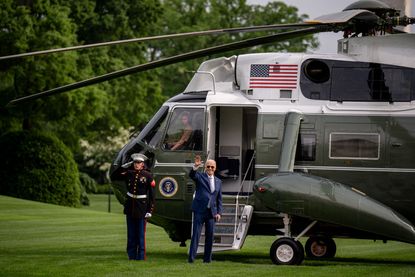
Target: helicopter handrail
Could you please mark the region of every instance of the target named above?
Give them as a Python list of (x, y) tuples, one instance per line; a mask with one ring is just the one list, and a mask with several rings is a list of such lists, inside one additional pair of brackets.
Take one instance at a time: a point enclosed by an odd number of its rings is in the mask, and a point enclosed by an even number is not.
[[(248, 174), (249, 170), (253, 164), (253, 161), (256, 155), (256, 151), (254, 150), (253, 154), (250, 161), (249, 162), (247, 169), (247, 173), (246, 171), (241, 182), (240, 188), (237, 194), (237, 201), (241, 192), (242, 192), (243, 186), (244, 183)], [(249, 191), (248, 192), (249, 194)]]
[(234, 224), (234, 231), (233, 233), (234, 237), (233, 239), (234, 243), (236, 239), (237, 229), (239, 224), (238, 220), (239, 208), (239, 203), (238, 194), (236, 198), (235, 209), (235, 215), (234, 219), (235, 217)]
[[(241, 192), (243, 188), (243, 185), (245, 181), (248, 174), (249, 170), (253, 164), (253, 161), (255, 157), (256, 153), (255, 149), (247, 168), (247, 173), (246, 171), (241, 182), (240, 188), (236, 196), (235, 210), (234, 237), (234, 241), (236, 240), (237, 230), (239, 223), (238, 221), (240, 209), (239, 211), (239, 197)], [(247, 197), (245, 205), (246, 204), (247, 204), (248, 199)]]

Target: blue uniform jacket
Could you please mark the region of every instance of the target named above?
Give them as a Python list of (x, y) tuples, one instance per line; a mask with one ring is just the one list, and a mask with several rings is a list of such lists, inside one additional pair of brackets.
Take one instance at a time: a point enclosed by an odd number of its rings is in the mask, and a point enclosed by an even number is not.
[(188, 176), (195, 181), (196, 185), (195, 197), (192, 203), (192, 210), (195, 212), (204, 212), (207, 208), (209, 200), (212, 214), (213, 217), (217, 214), (222, 214), (222, 196), (221, 185), (222, 183), (220, 179), (214, 176), (215, 184), (215, 191), (211, 194), (209, 180), (207, 173), (203, 173), (196, 171), (192, 168)]

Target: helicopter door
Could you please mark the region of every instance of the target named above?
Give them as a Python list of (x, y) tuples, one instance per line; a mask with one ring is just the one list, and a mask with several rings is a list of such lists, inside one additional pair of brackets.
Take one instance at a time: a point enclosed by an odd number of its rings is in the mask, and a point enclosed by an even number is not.
[(167, 118), (160, 143), (155, 150), (155, 162), (152, 171), (154, 177), (158, 188), (156, 191), (156, 201), (160, 200), (167, 201), (174, 200), (177, 205), (177, 209), (163, 210), (165, 206), (161, 205), (157, 208), (159, 212), (171, 218), (182, 218), (189, 214), (188, 206), (184, 208), (183, 204), (179, 205), (178, 200), (191, 201), (194, 189), (193, 182), (188, 177), (188, 173), (193, 163), (195, 154), (204, 157), (205, 119), (205, 107), (190, 107), (176, 106), (171, 109)]
[[(248, 107), (227, 107), (212, 107), (210, 111), (208, 149), (209, 157), (215, 159), (217, 163), (217, 169), (216, 173), (218, 177), (222, 179), (223, 185), (223, 192), (234, 193), (238, 193), (241, 189), (241, 185), (253, 188), (248, 184), (254, 177), (248, 174), (253, 172), (254, 164), (251, 160), (253, 160), (256, 132), (257, 116), (258, 112), (256, 108)], [(246, 192), (248, 190), (244, 188), (242, 190)], [(242, 184), (242, 180), (247, 180)]]

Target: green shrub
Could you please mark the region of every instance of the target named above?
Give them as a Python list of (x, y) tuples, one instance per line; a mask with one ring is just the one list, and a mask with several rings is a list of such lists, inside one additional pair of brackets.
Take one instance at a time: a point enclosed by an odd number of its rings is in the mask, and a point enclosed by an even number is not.
[(80, 185), (78, 169), (71, 152), (59, 139), (52, 135), (43, 133), (22, 131), (8, 133), (0, 137), (0, 147), (3, 153), (0, 162), (0, 193), (10, 196), (60, 205), (71, 206), (75, 206), (79, 205), (80, 193)]
[(89, 206), (90, 204), (90, 200), (86, 191), (85, 192), (85, 188), (82, 185), (80, 186), (81, 190), (80, 201), (81, 205), (85, 206)]
[(82, 172), (80, 172), (79, 175), (81, 184), (84, 188), (86, 193), (96, 193), (97, 191), (97, 185), (96, 181), (92, 178), (86, 173)]
[(80, 172), (79, 175), (81, 192), (80, 203), (85, 206), (89, 206), (90, 205), (90, 201), (88, 195), (88, 193), (95, 193), (97, 192), (96, 181), (92, 178), (86, 173)]
[(99, 184), (98, 186), (97, 184), (97, 189), (96, 194), (106, 194), (110, 193), (113, 194), (113, 189), (111, 185), (109, 184)]

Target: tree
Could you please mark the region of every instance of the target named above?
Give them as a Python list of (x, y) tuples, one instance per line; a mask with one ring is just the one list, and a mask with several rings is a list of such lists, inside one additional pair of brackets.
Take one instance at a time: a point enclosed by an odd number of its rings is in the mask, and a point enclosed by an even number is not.
[[(80, 140), (99, 145), (107, 142), (109, 137), (117, 137), (120, 130), (134, 126), (139, 129), (146, 123), (166, 98), (183, 91), (192, 75), (202, 61), (218, 56), (229, 56), (248, 52), (271, 51), (303, 51), (308, 47), (316, 46), (316, 40), (311, 36), (279, 43), (231, 52), (181, 63), (138, 74), (131, 75), (59, 95), (26, 103), (12, 108), (4, 108), (4, 104), (15, 98), (46, 90), (150, 61), (194, 50), (253, 37), (256, 33), (245, 33), (221, 36), (207, 36), (147, 43), (137, 43), (25, 58), (6, 62), (0, 62), (0, 133), (12, 130), (44, 130), (56, 134), (73, 152), (78, 163), (86, 165), (80, 145)], [(93, 0), (75, 1), (53, 0), (2, 0), (0, 4), (0, 56), (18, 53), (161, 34), (236, 27), (296, 22), (303, 21), (307, 16), (297, 14), (297, 9), (286, 5), (282, 2), (272, 2), (266, 6), (248, 5), (245, 0), (140, 0)], [(114, 155), (108, 151), (105, 156), (109, 158)]]
[[(301, 22), (309, 17), (305, 15), (297, 15), (298, 9), (287, 5), (282, 2), (270, 2), (266, 6), (248, 5), (245, 0), (164, 0), (163, 5), (163, 16), (159, 18), (159, 23), (155, 32), (160, 33), (175, 33), (214, 29), (221, 29), (245, 26), (252, 26)], [(169, 66), (160, 70), (163, 89), (165, 93), (171, 96), (183, 91), (192, 76), (189, 72), (196, 70), (201, 62), (207, 59), (220, 56), (228, 56), (256, 52), (303, 52), (310, 48), (315, 48), (319, 45), (313, 35), (267, 45), (258, 46), (254, 48), (238, 50)], [(167, 57), (195, 50), (265, 35), (270, 33), (258, 32), (245, 33), (187, 38), (151, 43), (150, 59), (157, 59), (161, 57)]]
[[(105, 92), (105, 101), (100, 117), (92, 119), (85, 129), (80, 133), (82, 141), (94, 149), (102, 149), (95, 161), (101, 160), (103, 164), (91, 163), (91, 157), (85, 154), (84, 149), (79, 149), (77, 157), (84, 170), (88, 170), (94, 177), (102, 177), (105, 173), (106, 165), (114, 156), (113, 144), (105, 147), (112, 138), (120, 136), (123, 129), (129, 129), (133, 126), (141, 126), (149, 120), (165, 99), (162, 93), (160, 82), (156, 76), (150, 72), (139, 73), (109, 81), (96, 86)], [(120, 1), (95, 1), (93, 12), (86, 15), (79, 11), (88, 10), (75, 5), (71, 8), (74, 19), (78, 24), (78, 39), (86, 44), (138, 37), (149, 35), (147, 26), (151, 26), (160, 12), (160, 7), (158, 1), (145, 1), (124, 0)], [(112, 71), (129, 67), (146, 62), (146, 47), (142, 44), (129, 44), (126, 45), (96, 48), (82, 52), (83, 60), (87, 60), (93, 69), (93, 75), (102, 75)]]
[[(0, 34), (1, 42), (0, 54), (4, 55), (54, 47), (64, 47), (75, 43), (75, 27), (68, 18), (69, 9), (58, 5), (43, 5), (35, 1), (28, 5), (18, 5), (14, 0), (5, 0), (0, 3), (1, 16), (0, 23), (1, 29)], [(22, 60), (16, 60), (2, 64), (0, 87), (3, 105), (9, 100), (53, 87), (62, 82), (71, 82), (76, 74), (76, 53), (66, 53), (58, 56), (33, 57)], [(21, 121), (22, 128), (29, 129), (38, 125), (45, 113), (41, 110), (43, 106), (41, 102), (27, 104), (16, 109), (4, 111), (3, 115), (12, 118), (11, 122), (17, 119)], [(58, 118), (63, 117), (53, 108), (49, 113), (51, 117)], [(60, 103), (55, 99), (49, 101), (53, 104)]]
[[(49, 89), (145, 62), (145, 46), (138, 44), (111, 47), (25, 58), (1, 63), (0, 77), (0, 133), (10, 130), (46, 130), (54, 133), (69, 146), (81, 163), (79, 141), (80, 137), (89, 141), (105, 141), (105, 137), (116, 135), (121, 126), (135, 126), (144, 124), (165, 99), (161, 93), (159, 81), (149, 73), (133, 75), (71, 92), (27, 103), (6, 109), (3, 105), (12, 99)], [(83, 43), (90, 43), (142, 36), (146, 35), (146, 26), (155, 20), (159, 6), (157, 1), (96, 1), (90, 0), (82, 1), (42, 0), (26, 1), (5, 0), (0, 3), (0, 40), (0, 56), (4, 55), (77, 45)]]

